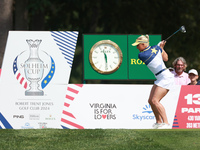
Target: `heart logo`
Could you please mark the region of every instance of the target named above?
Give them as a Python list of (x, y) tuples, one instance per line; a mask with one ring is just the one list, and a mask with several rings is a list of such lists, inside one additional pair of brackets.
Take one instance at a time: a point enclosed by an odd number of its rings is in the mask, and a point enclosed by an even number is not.
[(105, 119), (107, 115), (102, 115), (102, 118)]

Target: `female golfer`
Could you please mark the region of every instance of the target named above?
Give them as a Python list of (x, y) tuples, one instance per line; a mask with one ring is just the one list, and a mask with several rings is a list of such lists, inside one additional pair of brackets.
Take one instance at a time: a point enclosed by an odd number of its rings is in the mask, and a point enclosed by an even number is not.
[(157, 129), (167, 129), (171, 128), (171, 127), (168, 122), (167, 116), (165, 110), (163, 106), (160, 102), (163, 97), (167, 94), (169, 90), (174, 84), (174, 79), (173, 75), (166, 67), (164, 63), (164, 61), (168, 61), (168, 54), (165, 52), (164, 47), (166, 41), (164, 41), (160, 42), (160, 46), (157, 45), (153, 46), (149, 46), (149, 36), (147, 35), (142, 35), (135, 40), (137, 41), (131, 45), (136, 46), (137, 46), (137, 48), (140, 52), (138, 55), (139, 59), (141, 59), (147, 66), (152, 72), (155, 76), (157, 80), (155, 81), (150, 93), (149, 99), (148, 101), (151, 106), (152, 109), (156, 119), (156, 123), (153, 126), (153, 128)]

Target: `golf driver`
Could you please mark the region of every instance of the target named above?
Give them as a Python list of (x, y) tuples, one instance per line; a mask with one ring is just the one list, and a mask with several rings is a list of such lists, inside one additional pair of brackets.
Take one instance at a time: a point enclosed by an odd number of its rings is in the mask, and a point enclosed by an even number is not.
[(179, 29), (167, 38), (164, 40), (166, 41), (179, 31), (183, 32), (181, 33), (186, 33), (186, 30), (184, 26), (181, 26)]

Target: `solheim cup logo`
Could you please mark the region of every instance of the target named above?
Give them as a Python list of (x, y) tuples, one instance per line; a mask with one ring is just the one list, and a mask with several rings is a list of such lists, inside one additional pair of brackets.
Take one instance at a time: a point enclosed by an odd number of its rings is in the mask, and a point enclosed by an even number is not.
[(26, 79), (30, 81), (30, 85), (29, 83), (30, 89), (25, 91), (25, 95), (44, 95), (44, 92), (41, 90), (39, 90), (39, 86), (38, 81), (40, 81), (42, 79), (44, 71), (44, 65), (43, 61), (39, 58), (38, 53), (38, 49), (40, 44), (42, 40), (34, 40), (36, 41), (30, 40), (26, 40), (29, 45), (30, 52), (30, 56), (29, 57), (25, 63), (24, 66), (24, 70), (26, 78)]
[(24, 87), (26, 96), (41, 96), (45, 95), (43, 90), (49, 83), (53, 77), (53, 76), (55, 72), (55, 63), (52, 57), (44, 51), (39, 50), (39, 47), (42, 41), (43, 40), (35, 39), (37, 40), (28, 39), (26, 41), (29, 47), (29, 50), (24, 51), (16, 57), (13, 63), (13, 71), (16, 78), (23, 87)]

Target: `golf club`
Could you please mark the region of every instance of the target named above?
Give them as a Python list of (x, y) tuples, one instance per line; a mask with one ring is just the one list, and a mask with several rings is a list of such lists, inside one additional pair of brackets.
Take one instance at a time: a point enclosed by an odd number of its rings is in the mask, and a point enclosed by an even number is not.
[(186, 33), (186, 31), (185, 26), (181, 26), (179, 29), (167, 38), (164, 40), (166, 41), (179, 31), (183, 32), (181, 33)]

